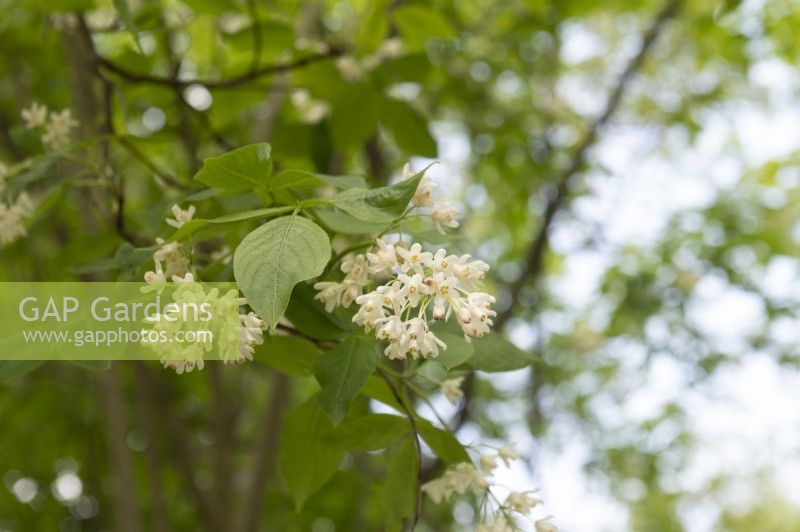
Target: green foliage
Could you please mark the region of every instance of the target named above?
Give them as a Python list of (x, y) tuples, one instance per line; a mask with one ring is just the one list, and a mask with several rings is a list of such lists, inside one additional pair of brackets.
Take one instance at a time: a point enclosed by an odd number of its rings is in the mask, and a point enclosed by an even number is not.
[(242, 147), (216, 157), (207, 158), (199, 172), (194, 176), (196, 180), (209, 186), (230, 192), (242, 192), (266, 187), (268, 179), (272, 172), (271, 148), (269, 144), (261, 143)]
[(294, 501), (296, 510), (300, 511), (308, 497), (320, 489), (336, 472), (344, 452), (334, 436), (334, 427), (317, 402), (312, 399), (288, 413), (281, 436), (279, 461), (281, 469)]
[(250, 305), (271, 327), (275, 327), (287, 308), (293, 287), (300, 282), (320, 275), (331, 256), (330, 243), (324, 231), (308, 219), (293, 214), (268, 222), (246, 236), (236, 249), (234, 257), (234, 275)]
[(315, 364), (314, 373), (322, 389), (317, 397), (321, 407), (331, 419), (334, 424), (338, 423), (345, 415), (351, 402), (361, 390), (365, 384), (367, 379), (374, 371), (378, 363), (380, 355), (376, 350), (373, 340), (354, 336), (349, 338), (337, 347), (325, 353)]
[(413, 176), (394, 185), (370, 189), (351, 189), (340, 193), (332, 197), (330, 201), (333, 205), (360, 220), (373, 223), (393, 222), (402, 216), (416, 190), (420, 180), (426, 171), (422, 170)]

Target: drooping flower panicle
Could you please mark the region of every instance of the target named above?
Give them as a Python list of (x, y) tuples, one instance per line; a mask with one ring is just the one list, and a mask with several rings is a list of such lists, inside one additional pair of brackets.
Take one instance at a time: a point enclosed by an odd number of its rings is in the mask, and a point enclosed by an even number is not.
[[(447, 346), (429, 329), (429, 320), (447, 320), (454, 314), (467, 341), (488, 333), (496, 312), (490, 309), (496, 298), (488, 294), (474, 291), (490, 267), (485, 262), (471, 259), (470, 255), (454, 256), (441, 249), (434, 253), (424, 251), (418, 242), (408, 247), (390, 244), (378, 238), (376, 251), (345, 259), (340, 267), (347, 276), (340, 282), (319, 282), (315, 284), (316, 298), (324, 303), (329, 312), (339, 305), (347, 307), (354, 301), (359, 307), (352, 321), (363, 326), (366, 332), (375, 331), (376, 338), (389, 342), (384, 352), (389, 359), (434, 358)], [(374, 277), (390, 278), (369, 292), (363, 293)]]

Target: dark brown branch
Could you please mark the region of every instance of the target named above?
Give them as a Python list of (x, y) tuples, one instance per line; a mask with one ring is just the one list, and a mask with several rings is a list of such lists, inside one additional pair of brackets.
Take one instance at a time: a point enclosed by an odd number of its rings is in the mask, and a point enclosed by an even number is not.
[(641, 46), (635, 56), (630, 60), (609, 97), (603, 112), (591, 123), (572, 156), (570, 163), (557, 178), (555, 188), (548, 200), (539, 230), (526, 253), (524, 267), (520, 275), (509, 287), (510, 299), (509, 306), (496, 317), (495, 326), (499, 331), (515, 309), (521, 292), (525, 285), (537, 279), (542, 271), (544, 256), (548, 247), (549, 235), (555, 216), (569, 200), (569, 194), (573, 181), (582, 168), (587, 154), (597, 141), (600, 130), (607, 124), (619, 107), (633, 78), (643, 64), (650, 49), (661, 33), (667, 21), (676, 15), (683, 0), (668, 0), (649, 27), (642, 36)]
[(188, 86), (198, 84), (210, 89), (222, 89), (236, 87), (265, 76), (286, 72), (324, 60), (341, 55), (342, 50), (332, 49), (325, 53), (305, 56), (282, 63), (267, 65), (251, 70), (246, 73), (231, 78), (218, 80), (194, 78), (190, 79), (182, 79), (178, 77), (169, 77), (133, 72), (105, 58), (100, 57), (99, 60), (102, 67), (131, 82), (161, 85), (176, 88), (184, 88)]

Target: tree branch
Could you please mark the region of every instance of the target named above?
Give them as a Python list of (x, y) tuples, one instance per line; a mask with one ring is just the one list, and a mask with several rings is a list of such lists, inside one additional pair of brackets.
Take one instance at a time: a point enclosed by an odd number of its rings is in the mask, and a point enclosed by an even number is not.
[(417, 463), (417, 485), (415, 505), (415, 511), (409, 526), (410, 532), (414, 532), (422, 512), (422, 493), (421, 486), (423, 473), (422, 464), (422, 455), (419, 431), (417, 426), (414, 412), (407, 404), (400, 392), (385, 372), (377, 367), (377, 372), (381, 378), (385, 381), (392, 394), (402, 409), (409, 421), (412, 431)]
[(667, 21), (676, 15), (683, 0), (668, 0), (644, 34), (638, 51), (630, 61), (620, 77), (608, 99), (604, 110), (591, 124), (576, 149), (569, 164), (556, 179), (556, 186), (547, 203), (540, 227), (527, 252), (522, 274), (509, 286), (510, 302), (508, 307), (498, 315), (494, 325), (499, 331), (513, 312), (518, 302), (521, 291), (529, 281), (535, 281), (542, 272), (543, 261), (548, 245), (549, 235), (555, 216), (569, 200), (569, 194), (572, 183), (582, 167), (589, 149), (596, 143), (600, 130), (607, 124), (619, 107), (626, 93), (630, 83), (643, 64), (650, 49), (661, 33)]
[(271, 393), (263, 424), (262, 432), (254, 450), (253, 476), (247, 490), (242, 517), (241, 530), (245, 532), (254, 532), (260, 529), (259, 523), (262, 512), (265, 486), (275, 470), (279, 439), (289, 395), (291, 382), (288, 376), (276, 371), (273, 376)]
[(245, 73), (231, 78), (217, 80), (196, 78), (190, 79), (183, 79), (176, 77), (169, 77), (133, 72), (103, 57), (99, 57), (100, 65), (107, 70), (131, 82), (161, 85), (181, 89), (194, 84), (202, 85), (209, 89), (223, 89), (236, 87), (265, 76), (286, 72), (341, 55), (342, 51), (332, 48), (327, 53), (310, 55), (298, 58), (282, 63), (267, 65), (252, 69)]

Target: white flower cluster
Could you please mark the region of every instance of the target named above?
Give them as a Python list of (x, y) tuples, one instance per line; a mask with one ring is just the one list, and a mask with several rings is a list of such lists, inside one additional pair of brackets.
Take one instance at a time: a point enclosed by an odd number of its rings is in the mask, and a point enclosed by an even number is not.
[[(499, 448), (495, 454), (485, 454), (480, 456), (479, 467), (475, 467), (472, 463), (464, 462), (445, 472), (442, 477), (430, 481), (422, 485), (421, 490), (425, 493), (437, 504), (443, 501), (449, 501), (454, 494), (462, 495), (470, 491), (479, 497), (495, 497), (491, 492), (492, 485), (489, 478), (497, 467), (498, 458), (508, 467), (512, 461), (520, 457), (512, 444)], [(543, 501), (532, 496), (533, 491), (519, 492), (511, 491), (502, 504), (498, 501), (498, 506), (484, 522), (476, 527), (476, 532), (511, 532), (517, 529), (512, 513), (528, 514)], [(557, 532), (557, 527), (550, 522), (551, 516), (535, 521), (536, 532)], [(481, 503), (481, 509), (488, 509), (488, 505)]]
[(59, 112), (51, 111), (44, 105), (34, 102), (30, 106), (21, 112), (21, 116), (27, 128), (32, 129), (45, 128), (41, 138), (43, 144), (50, 149), (55, 150), (61, 150), (69, 144), (71, 130), (80, 124), (73, 118), (70, 109), (64, 109)]
[[(415, 208), (426, 209), (432, 220), (440, 233), (445, 234), (445, 227), (456, 228), (459, 224), (456, 218), (460, 213), (455, 207), (445, 200), (433, 196), (438, 186), (429, 178), (423, 176), (413, 197), (411, 203)], [(403, 179), (408, 179), (415, 174), (407, 163), (403, 169)]]
[[(218, 341), (224, 363), (242, 363), (252, 360), (255, 346), (263, 343), (263, 333), (267, 326), (254, 312), (233, 314), (230, 310), (231, 304), (228, 295), (217, 298), (216, 289), (212, 289), (207, 300), (213, 304), (215, 309), (213, 326), (220, 330), (214, 336)], [(190, 261), (187, 253), (179, 242), (166, 242), (160, 238), (155, 241), (159, 247), (153, 254), (154, 270), (145, 273), (144, 279), (148, 284), (147, 290), (162, 291), (170, 280), (174, 283), (186, 284), (195, 282), (193, 274), (188, 272)], [(189, 356), (178, 360), (172, 352), (162, 358), (163, 366), (173, 369), (178, 373), (190, 372), (195, 369), (201, 370), (204, 366), (201, 346), (192, 346), (186, 351)], [(234, 304), (237, 308), (248, 304), (245, 298), (237, 297)], [(198, 286), (194, 296), (200, 295), (206, 296)], [(182, 216), (173, 209), (176, 219), (180, 220)], [(228, 349), (227, 346), (236, 344), (236, 348)]]
[(10, 243), (21, 237), (26, 235), (26, 230), (24, 224), (25, 219), (29, 218), (34, 210), (34, 204), (26, 193), (22, 191), (17, 198), (16, 202), (7, 204), (0, 201), (0, 245), (5, 245)]
[[(438, 357), (439, 349), (445, 349), (446, 345), (430, 331), (428, 312), (430, 308), (432, 320), (447, 320), (454, 313), (467, 341), (488, 333), (496, 312), (489, 307), (496, 301), (494, 297), (486, 293), (474, 291), (490, 267), (485, 262), (471, 259), (470, 255), (448, 255), (445, 249), (439, 249), (435, 254), (423, 251), (421, 245), (416, 243), (407, 248), (377, 239), (377, 251), (345, 260), (340, 267), (346, 275), (342, 282), (317, 282), (314, 287), (320, 292), (314, 297), (324, 302), (329, 313), (338, 305), (348, 307), (354, 300), (360, 307), (352, 319), (368, 332), (375, 329), (377, 338), (389, 342), (384, 352), (389, 359), (422, 358)], [(390, 275), (389, 280), (367, 293), (361, 293), (371, 281), (370, 274), (377, 276)]]

